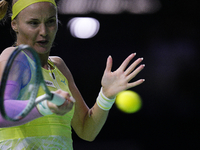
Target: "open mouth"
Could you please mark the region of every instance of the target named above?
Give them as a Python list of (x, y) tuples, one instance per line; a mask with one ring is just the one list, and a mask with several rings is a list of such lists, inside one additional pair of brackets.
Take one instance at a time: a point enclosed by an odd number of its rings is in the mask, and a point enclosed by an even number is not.
[(42, 46), (44, 46), (48, 44), (50, 42), (47, 40), (43, 40), (36, 42)]

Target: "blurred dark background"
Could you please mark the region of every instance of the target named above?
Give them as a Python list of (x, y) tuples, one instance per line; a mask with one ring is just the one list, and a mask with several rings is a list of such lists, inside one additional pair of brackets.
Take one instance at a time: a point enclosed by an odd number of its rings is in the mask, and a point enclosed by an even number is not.
[[(94, 142), (81, 141), (73, 131), (74, 147), (75, 150), (85, 149), (92, 150), (148, 150), (152, 149), (167, 150), (177, 150), (181, 149), (192, 150), (200, 149), (199, 143), (200, 139), (200, 120), (200, 113), (199, 109), (200, 103), (199, 98), (200, 80), (199, 49), (200, 25), (199, 18), (200, 16), (198, 0), (160, 0), (161, 7), (158, 11), (148, 14), (132, 14), (128, 12), (123, 12), (119, 14), (100, 14), (92, 12), (87, 14), (59, 14), (59, 18), (61, 22), (55, 42), (55, 46), (52, 50), (52, 55), (57, 55), (63, 58), (73, 75), (76, 83), (84, 98), (89, 107), (93, 106), (101, 86), (101, 80), (105, 67), (108, 55), (112, 55), (114, 63), (113, 70), (117, 69), (124, 59), (131, 53), (136, 52), (138, 57), (144, 57), (145, 68), (134, 80), (141, 78), (147, 79), (143, 84), (130, 90), (136, 91), (142, 98), (143, 105), (141, 110), (132, 114), (126, 114), (118, 110), (115, 105), (111, 110), (107, 121), (101, 132)], [(90, 39), (80, 39), (72, 37), (66, 26), (71, 18), (83, 16), (96, 18), (100, 23), (100, 29), (96, 36)], [(0, 25), (0, 51), (13, 44), (14, 38), (10, 33), (10, 24)]]

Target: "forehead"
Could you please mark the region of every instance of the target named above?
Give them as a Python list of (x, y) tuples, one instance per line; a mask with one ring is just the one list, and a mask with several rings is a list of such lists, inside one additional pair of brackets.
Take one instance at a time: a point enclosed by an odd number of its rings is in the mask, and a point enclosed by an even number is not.
[(51, 3), (47, 2), (37, 2), (39, 3), (35, 3), (27, 7), (19, 13), (19, 17), (28, 18), (34, 18), (49, 17), (56, 16), (57, 14), (57, 10), (55, 6)]

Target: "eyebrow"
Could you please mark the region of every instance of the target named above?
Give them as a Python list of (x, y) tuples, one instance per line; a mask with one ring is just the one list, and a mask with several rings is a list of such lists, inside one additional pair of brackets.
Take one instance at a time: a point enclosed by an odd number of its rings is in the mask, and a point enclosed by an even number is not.
[[(32, 17), (31, 17), (27, 20), (35, 20), (35, 21), (40, 19)], [(49, 17), (47, 20), (54, 18), (56, 18), (56, 15)]]

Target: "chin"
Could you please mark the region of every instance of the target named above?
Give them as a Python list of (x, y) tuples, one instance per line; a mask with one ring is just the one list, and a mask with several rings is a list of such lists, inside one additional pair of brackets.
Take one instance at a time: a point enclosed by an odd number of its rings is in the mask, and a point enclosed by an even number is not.
[(36, 48), (34, 48), (38, 54), (45, 54), (50, 52), (50, 48), (38, 47)]

